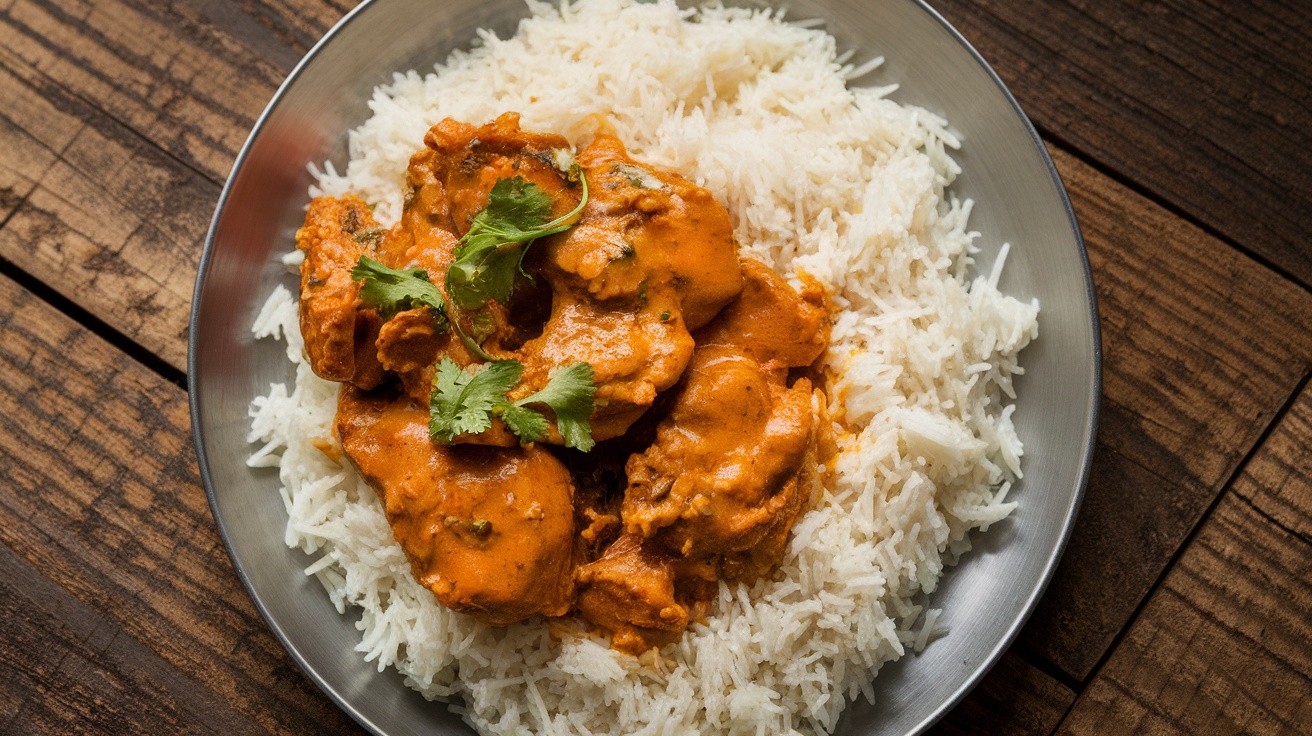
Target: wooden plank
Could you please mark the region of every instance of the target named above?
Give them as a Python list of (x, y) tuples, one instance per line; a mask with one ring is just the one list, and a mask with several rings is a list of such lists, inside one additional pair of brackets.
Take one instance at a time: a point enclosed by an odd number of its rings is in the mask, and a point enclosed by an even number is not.
[(161, 7), (132, 0), (93, 0), (77, 3), (13, 0), (0, 3), (0, 99), (7, 100), (0, 124), (0, 255), (181, 371), (184, 367), (190, 298), (203, 241), (221, 183), (255, 119), (286, 72), (351, 4), (347, 3), (217, 3), (189, 0)]
[(1046, 736), (1055, 730), (1075, 699), (1075, 693), (1053, 678), (1045, 674), (1010, 650), (1001, 659), (978, 686), (956, 707), (928, 732), (933, 736), (948, 736), (958, 734), (991, 734), (997, 736)]
[(243, 734), (264, 731), (253, 720), (233, 710), (212, 691), (170, 665), (103, 614), (88, 607), (0, 545), (0, 615), (4, 615), (7, 644), (0, 652), (7, 676), (0, 684), (0, 718), (7, 733), (174, 733), (211, 731), (220, 727)]
[(1089, 490), (1065, 557), (1021, 640), (1077, 680), (1083, 680), (1101, 657), (1268, 424), (1312, 367), (1312, 295), (1060, 151), (1054, 151), (1055, 161), (1067, 185), (1087, 242), (1099, 300), (1104, 346), (1104, 391), (1100, 431)]
[(1279, 431), (1269, 436), (1260, 453), (1249, 462), (1230, 491), (1239, 498), (1250, 504), (1271, 522), (1312, 545), (1312, 484), (1312, 387), (1307, 387), (1286, 416), (1282, 418)]
[(0, 255), (179, 369), (186, 363), (186, 338), (191, 296), (205, 233), (220, 187), (121, 126), (72, 97), (42, 75), (28, 71), (28, 77), (21, 77), (0, 58), (0, 97), (10, 102), (0, 114), (9, 125), (0, 126), (0, 172), (13, 171), (21, 194), (0, 234)]
[(0, 659), (11, 684), (0, 688), (0, 707), (18, 732), (60, 732), (96, 727), (111, 732), (176, 732), (174, 725), (244, 733), (255, 730), (292, 733), (359, 732), (297, 669), (260, 618), (232, 570), (210, 516), (196, 468), (185, 393), (87, 332), (11, 281), (0, 276), (0, 478), (0, 539), (7, 551), (0, 558), (0, 577), (8, 623), (0, 640)]
[[(1307, 447), (1312, 406), (1312, 391), (1304, 391), (1292, 412), (1286, 416), (1206, 522), (1105, 665), (1082, 694), (1062, 728), (1062, 734), (1140, 733), (1217, 734), (1253, 733), (1312, 734), (1312, 582), (1312, 515), (1306, 492), (1312, 461)], [(1292, 480), (1276, 467), (1298, 473)], [(1274, 506), (1280, 518), (1266, 512)]]
[(28, 87), (11, 75), (3, 73), (0, 65), (0, 99), (7, 101), (0, 109), (0, 222), (4, 222), (31, 192), (38, 181), (52, 165), (80, 127), (80, 121), (42, 96), (28, 93)]
[(1102, 2), (1098, 0), (934, 0), (933, 4), (993, 66), (1039, 127), (1192, 217), (1312, 286), (1312, 249), (1305, 234), (1312, 230), (1312, 124), (1312, 54), (1306, 53), (1312, 33), (1312, 4), (1277, 0), (1168, 0), (1154, 3)]
[(0, 38), (10, 60), (32, 68), (75, 97), (93, 102), (105, 115), (135, 131), (215, 182), (222, 181), (255, 120), (301, 51), (288, 48), (277, 27), (261, 28), (260, 19), (241, 12), (225, 2), (203, 13), (204, 3), (172, 3), (163, 5), (132, 0), (84, 0), (72, 2), (50, 2), (46, 0), (11, 0), (0, 12)]

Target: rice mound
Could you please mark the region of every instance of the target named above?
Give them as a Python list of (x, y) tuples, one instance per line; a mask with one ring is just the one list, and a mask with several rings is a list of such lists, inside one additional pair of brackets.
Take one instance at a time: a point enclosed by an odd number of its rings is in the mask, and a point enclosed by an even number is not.
[(604, 637), (540, 618), (498, 629), (446, 609), (415, 582), (374, 493), (343, 460), (340, 466), (314, 445), (330, 437), (338, 386), (315, 377), (303, 358), (294, 295), (278, 286), (255, 321), (256, 336), (283, 338), (297, 375), (292, 389), (277, 383), (251, 405), (252, 466), (278, 466), (287, 513), (286, 543), (317, 557), (310, 568), (340, 612), (358, 606), (364, 659), (402, 672), (407, 684), (431, 698), (445, 698), (475, 729), (488, 734), (832, 732), (844, 705), (860, 693), (873, 700), (872, 679), (882, 664), (926, 645), (938, 613), (923, 606), (945, 569), (971, 547), (968, 533), (1004, 519), (1016, 505), (1004, 500), (1023, 454), (1012, 423), (1017, 354), (1037, 333), (1037, 306), (999, 293), (997, 272), (967, 280), (975, 234), (966, 229), (970, 205), (944, 193), (959, 170), (946, 151), (959, 145), (942, 118), (887, 99), (893, 88), (847, 87), (880, 62), (849, 66), (825, 32), (784, 22), (780, 13), (734, 9), (680, 10), (672, 1), (582, 0), (557, 7), (530, 2), (532, 14), (509, 41), (483, 33), (472, 50), (455, 53), (432, 74), (399, 73), (370, 100), (373, 117), (350, 135), (350, 162), (344, 175), (326, 164), (313, 194), (357, 193), (385, 224), (399, 217), (406, 165), (430, 125), (447, 116), (479, 125), (506, 111), (519, 111), (525, 129), (559, 132), (574, 141), (589, 113), (606, 114), (636, 159), (678, 171), (711, 191), (730, 211), (742, 255), (760, 259), (790, 278), (804, 271), (827, 287), (837, 312), (825, 363), (840, 449), (833, 482), (796, 526), (777, 577), (750, 585), (721, 585), (710, 619), (691, 628), (679, 643), (637, 658), (610, 650)]

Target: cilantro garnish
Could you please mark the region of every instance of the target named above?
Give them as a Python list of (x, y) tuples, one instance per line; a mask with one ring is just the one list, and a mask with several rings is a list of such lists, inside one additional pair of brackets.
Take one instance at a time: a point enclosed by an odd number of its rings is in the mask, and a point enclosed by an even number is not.
[[(557, 427), (567, 446), (586, 452), (594, 446), (589, 420), (593, 407), (596, 390), (593, 367), (584, 361), (558, 369), (541, 391), (514, 402), (514, 407), (521, 411), (542, 415), (526, 407), (531, 404), (541, 404), (550, 407), (555, 415)], [(527, 438), (526, 433), (515, 429), (508, 410), (502, 414), (503, 421), (522, 438)], [(537, 439), (546, 436), (545, 422)]]
[(518, 360), (506, 360), (489, 363), (476, 373), (469, 374), (448, 358), (444, 358), (438, 367), (434, 380), (434, 388), (430, 396), (430, 435), (443, 444), (451, 444), (457, 435), (481, 433), (491, 427), (492, 411), (498, 404), (506, 403), (505, 394), (516, 385), (523, 371), (523, 366)]
[(524, 442), (540, 441), (547, 436), (550, 425), (545, 415), (529, 405), (545, 405), (555, 414), (557, 427), (567, 445), (586, 452), (594, 446), (589, 421), (596, 389), (593, 368), (587, 363), (576, 363), (558, 370), (541, 390), (514, 403), (505, 396), (518, 382), (524, 368), (518, 360), (500, 360), (488, 364), (475, 374), (467, 373), (449, 359), (444, 359), (438, 367), (430, 400), (430, 434), (438, 442), (449, 445), (459, 434), (477, 434), (491, 427), (493, 416), (499, 418)]
[[(453, 326), (471, 353), (488, 362), (475, 372), (467, 372), (447, 357), (438, 365), (430, 398), (430, 434), (434, 441), (450, 445), (459, 435), (480, 433), (490, 428), (494, 417), (501, 419), (522, 442), (537, 442), (547, 437), (551, 424), (541, 407), (550, 408), (566, 445), (588, 452), (594, 445), (589, 422), (596, 390), (593, 368), (587, 363), (576, 363), (558, 370), (540, 391), (514, 402), (506, 396), (518, 383), (525, 368), (518, 360), (496, 360), (479, 346), (492, 327), (485, 315), (475, 314), (469, 327), (481, 340), (466, 334), (457, 320), (449, 320), (447, 303), (424, 269), (397, 270), (362, 255), (352, 271), (352, 279), (362, 282), (359, 296), (365, 305), (375, 307), (384, 319), (421, 305), (430, 307), (441, 332)], [(490, 191), (488, 205), (473, 218), (470, 228), (454, 252), (455, 260), (445, 274), (448, 297), (465, 310), (481, 307), (490, 299), (506, 305), (527, 249), (535, 239), (568, 230), (588, 201), (588, 184), (579, 165), (572, 164), (567, 176), (582, 183), (581, 201), (570, 213), (550, 221), (551, 200), (541, 188), (521, 177), (498, 180)], [(382, 234), (371, 231), (357, 239), (372, 242)]]
[(570, 171), (571, 179), (575, 176), (582, 182), (582, 195), (578, 206), (565, 215), (549, 222), (551, 199), (540, 187), (520, 177), (498, 180), (491, 189), (487, 206), (473, 217), (469, 231), (462, 238), (454, 254), (456, 258), (446, 273), (447, 292), (458, 305), (467, 308), (478, 307), (490, 299), (502, 304), (508, 303), (516, 272), (523, 273), (521, 263), (529, 245), (536, 239), (567, 230), (588, 201), (588, 185), (580, 167), (575, 164)]
[(363, 255), (351, 272), (353, 280), (362, 282), (359, 294), (364, 305), (376, 308), (385, 320), (398, 312), (427, 305), (431, 310), (439, 332), (444, 332), (448, 327), (445, 302), (438, 288), (429, 281), (426, 271), (418, 268), (404, 270), (393, 269)]

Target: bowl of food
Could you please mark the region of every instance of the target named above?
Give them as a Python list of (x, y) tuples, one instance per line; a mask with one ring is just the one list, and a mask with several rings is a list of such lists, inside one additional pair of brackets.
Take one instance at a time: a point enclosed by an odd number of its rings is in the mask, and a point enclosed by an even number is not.
[(1033, 128), (985, 62), (928, 6), (909, 0), (703, 6), (599, 0), (557, 6), (506, 2), (374, 0), (354, 9), (300, 62), (257, 123), (223, 191), (200, 268), (192, 317), (189, 376), (198, 458), (215, 520), (250, 596), (295, 661), (350, 716), (375, 733), (779, 732), (918, 733), (958, 701), (1008, 646), (1041, 594), (1063, 548), (1088, 475), (1099, 393), (1099, 333), (1087, 260), (1065, 192)]

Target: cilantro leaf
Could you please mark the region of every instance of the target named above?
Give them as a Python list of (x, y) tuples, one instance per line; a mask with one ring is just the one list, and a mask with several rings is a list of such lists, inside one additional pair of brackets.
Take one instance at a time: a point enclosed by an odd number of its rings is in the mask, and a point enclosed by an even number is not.
[(543, 404), (551, 408), (555, 415), (557, 427), (565, 441), (565, 445), (587, 452), (594, 446), (589, 420), (593, 410), (596, 387), (594, 381), (594, 371), (591, 365), (585, 362), (572, 364), (557, 371), (542, 390), (513, 403), (515, 407), (524, 407), (530, 404)]
[(425, 270), (418, 268), (403, 270), (390, 268), (366, 256), (361, 256), (351, 272), (353, 281), (361, 281), (360, 298), (365, 305), (377, 308), (381, 316), (386, 320), (398, 312), (426, 305), (431, 309), (439, 332), (444, 332), (448, 327), (444, 299), (435, 285), (431, 283)]
[(498, 415), (511, 431), (515, 433), (523, 442), (533, 442), (542, 440), (548, 435), (550, 424), (546, 417), (540, 412), (530, 408), (521, 407), (504, 400), (496, 409)]
[(517, 175), (512, 179), (499, 179), (490, 190), (488, 205), (474, 217), (471, 229), (499, 235), (508, 241), (519, 241), (534, 237), (533, 232), (542, 228), (550, 216), (551, 200), (541, 188)]
[(476, 434), (490, 428), (495, 415), (523, 442), (541, 441), (549, 434), (550, 422), (541, 411), (528, 405), (534, 404), (545, 405), (555, 413), (557, 427), (568, 446), (587, 452), (594, 446), (589, 421), (596, 389), (593, 368), (588, 363), (576, 363), (557, 371), (542, 390), (515, 402), (509, 401), (505, 396), (518, 382), (525, 368), (517, 359), (494, 361), (475, 374), (468, 373), (447, 357), (438, 366), (430, 399), (430, 436), (439, 443), (450, 444), (461, 434)]
[(430, 396), (430, 435), (441, 444), (451, 444), (458, 435), (479, 433), (491, 427), (492, 409), (505, 401), (505, 394), (518, 382), (524, 367), (518, 360), (504, 360), (487, 364), (477, 373), (469, 374), (448, 358), (444, 358), (438, 367), (434, 380), (434, 388)]
[(578, 206), (567, 214), (549, 222), (551, 201), (547, 193), (535, 184), (517, 176), (512, 179), (499, 179), (490, 190), (488, 205), (473, 217), (470, 228), (454, 252), (455, 258), (446, 275), (447, 291), (455, 302), (466, 309), (480, 306), (490, 299), (506, 305), (513, 287), (516, 273), (523, 273), (521, 264), (528, 247), (535, 239), (561, 232), (571, 227), (588, 200), (588, 184), (581, 170), (576, 163), (569, 172), (582, 182), (582, 194)]
[(456, 250), (456, 259), (447, 271), (446, 280), (448, 292), (456, 303), (465, 308), (477, 308), (491, 299), (503, 304), (508, 302), (525, 248), (518, 242), (503, 243), (497, 236), (486, 233), (469, 240)]

